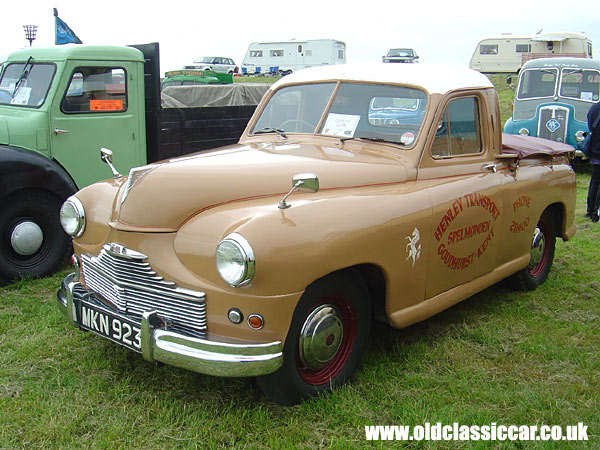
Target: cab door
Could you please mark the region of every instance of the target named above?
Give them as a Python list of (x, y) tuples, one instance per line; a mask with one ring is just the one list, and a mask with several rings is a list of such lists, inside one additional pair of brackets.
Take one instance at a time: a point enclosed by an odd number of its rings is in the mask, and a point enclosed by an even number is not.
[(103, 63), (91, 63), (87, 61), (70, 61), (65, 73), (70, 74), (59, 86), (59, 90), (53, 104), (50, 121), (51, 147), (52, 155), (73, 177), (78, 187), (82, 188), (99, 180), (109, 178), (111, 173), (107, 166), (100, 160), (100, 148), (107, 148), (113, 151), (115, 166), (122, 173), (127, 173), (129, 168), (145, 164), (145, 137), (140, 129), (140, 113), (137, 109), (136, 91), (133, 87), (136, 81), (133, 76), (133, 64), (125, 62)]
[(432, 207), (432, 220), (431, 239), (426, 280), (426, 298), (433, 297), (485, 274), (495, 268), (502, 211), (501, 179), (496, 170), (489, 137), (491, 124), (483, 118), (490, 117), (485, 108), (485, 98), (474, 92), (455, 96), (442, 103), (435, 123), (439, 124), (429, 147), (423, 155), (418, 178), (428, 193)]

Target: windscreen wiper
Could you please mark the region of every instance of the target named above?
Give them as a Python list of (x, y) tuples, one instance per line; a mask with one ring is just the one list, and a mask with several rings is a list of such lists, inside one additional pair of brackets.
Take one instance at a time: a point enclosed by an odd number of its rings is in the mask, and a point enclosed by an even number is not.
[(287, 135), (285, 134), (285, 130), (284, 130), (277, 128), (267, 127), (260, 130), (253, 132), (253, 134), (259, 134), (276, 133), (282, 137), (282, 138), (287, 139)]
[(27, 69), (31, 62), (31, 69), (33, 66), (33, 58), (31, 55), (24, 66), (23, 70), (18, 79), (15, 85), (15, 87), (11, 96), (11, 100), (13, 99), (23, 83), (28, 77), (30, 72)]
[(357, 136), (353, 137), (340, 137), (340, 141), (343, 142), (350, 140), (356, 139), (365, 140), (373, 142), (389, 143), (399, 145), (405, 145), (401, 142), (388, 140), (386, 140), (380, 137), (366, 137)]

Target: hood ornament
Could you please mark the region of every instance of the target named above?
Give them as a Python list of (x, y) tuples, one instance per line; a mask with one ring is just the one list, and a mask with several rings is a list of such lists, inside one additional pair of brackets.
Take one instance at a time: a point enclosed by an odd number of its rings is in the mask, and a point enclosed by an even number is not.
[(319, 180), (317, 175), (313, 173), (301, 173), (293, 176), (292, 183), (292, 187), (290, 191), (280, 200), (278, 207), (280, 209), (286, 209), (292, 206), (286, 201), (289, 196), (295, 191), (315, 192), (319, 192)]

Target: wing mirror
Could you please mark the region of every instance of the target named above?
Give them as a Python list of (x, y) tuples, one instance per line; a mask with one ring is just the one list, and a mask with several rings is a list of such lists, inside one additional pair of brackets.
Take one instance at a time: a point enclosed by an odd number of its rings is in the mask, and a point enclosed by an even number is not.
[(116, 169), (112, 163), (113, 161), (113, 152), (110, 150), (106, 148), (101, 148), (100, 150), (101, 160), (108, 165), (112, 172), (114, 178), (118, 178), (122, 176)]
[(313, 173), (301, 173), (293, 176), (292, 183), (292, 187), (290, 191), (283, 197), (279, 203), (278, 208), (281, 209), (286, 209), (292, 206), (286, 201), (289, 196), (295, 191), (314, 192), (319, 192), (319, 180), (317, 175)]

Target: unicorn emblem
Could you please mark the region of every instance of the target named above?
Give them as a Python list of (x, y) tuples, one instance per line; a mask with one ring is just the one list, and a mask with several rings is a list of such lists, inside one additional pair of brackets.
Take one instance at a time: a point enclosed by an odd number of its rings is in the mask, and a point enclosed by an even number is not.
[(410, 242), (406, 246), (406, 250), (408, 253), (406, 260), (412, 259), (412, 266), (414, 267), (415, 262), (420, 258), (421, 246), (419, 242), (420, 236), (419, 230), (415, 227), (414, 231), (413, 231), (411, 236), (407, 236), (406, 239)]

